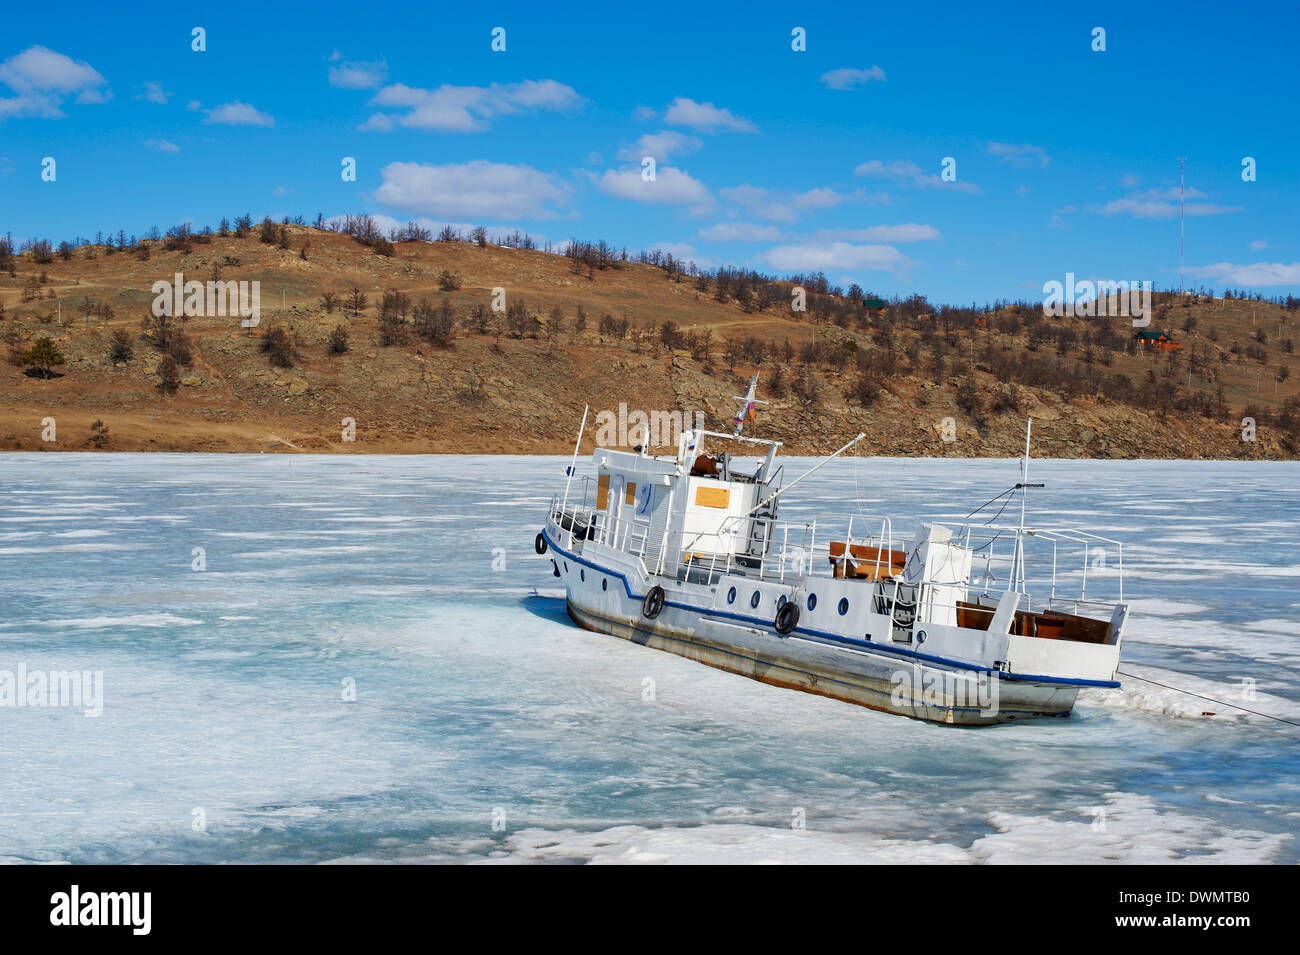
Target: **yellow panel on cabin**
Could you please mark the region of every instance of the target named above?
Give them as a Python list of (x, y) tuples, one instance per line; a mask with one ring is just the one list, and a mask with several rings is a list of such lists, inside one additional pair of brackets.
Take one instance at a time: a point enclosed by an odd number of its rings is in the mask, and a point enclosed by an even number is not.
[(628, 482), (626, 486), (625, 499), (625, 503), (628, 505), (635, 505), (636, 484), (633, 482)]
[(729, 488), (698, 487), (695, 501), (696, 505), (719, 508), (727, 508), (729, 501)]
[(597, 490), (597, 510), (603, 510), (606, 508), (608, 503), (609, 481), (609, 474), (599, 475)]

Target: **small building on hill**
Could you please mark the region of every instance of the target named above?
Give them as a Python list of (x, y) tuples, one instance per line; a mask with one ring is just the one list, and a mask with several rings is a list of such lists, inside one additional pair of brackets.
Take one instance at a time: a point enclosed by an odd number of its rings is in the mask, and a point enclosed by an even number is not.
[(1133, 340), (1140, 348), (1151, 350), (1158, 349), (1168, 351), (1181, 350), (1182, 345), (1174, 341), (1170, 335), (1165, 332), (1146, 329), (1138, 329), (1134, 331)]
[(888, 303), (878, 298), (865, 298), (863, 301), (863, 306), (866, 311), (873, 312), (877, 316), (883, 315)]

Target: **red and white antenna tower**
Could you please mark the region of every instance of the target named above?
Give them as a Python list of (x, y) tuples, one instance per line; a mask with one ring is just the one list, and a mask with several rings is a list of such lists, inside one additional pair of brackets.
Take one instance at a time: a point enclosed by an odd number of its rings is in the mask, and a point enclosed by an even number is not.
[(1184, 171), (1185, 157), (1180, 157), (1180, 295), (1184, 294), (1184, 224), (1185, 182)]

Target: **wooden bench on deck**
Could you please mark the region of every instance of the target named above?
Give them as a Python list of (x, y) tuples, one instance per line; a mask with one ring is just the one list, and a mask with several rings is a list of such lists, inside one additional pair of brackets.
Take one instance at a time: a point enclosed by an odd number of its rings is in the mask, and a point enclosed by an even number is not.
[(846, 556), (846, 543), (834, 541), (829, 544), (829, 558), (833, 566), (833, 577), (838, 578), (850, 577), (866, 579), (887, 579), (902, 573), (906, 562), (905, 551), (889, 550), (866, 545), (851, 545)]
[[(1109, 639), (1110, 625), (1107, 621), (1050, 611), (1039, 612), (1017, 611), (1009, 631), (1015, 635), (1079, 642), (1103, 644)], [(994, 609), (959, 600), (957, 604), (957, 623), (959, 627), (980, 630), (988, 630), (995, 613)]]

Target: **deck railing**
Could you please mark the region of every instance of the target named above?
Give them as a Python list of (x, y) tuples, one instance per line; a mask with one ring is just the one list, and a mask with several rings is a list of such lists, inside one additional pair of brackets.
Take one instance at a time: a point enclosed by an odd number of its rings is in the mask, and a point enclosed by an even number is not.
[[(784, 583), (793, 578), (845, 575), (849, 561), (858, 568), (871, 568), (870, 579), (891, 578), (892, 555), (900, 546), (889, 518), (865, 514), (827, 512), (802, 521), (755, 515), (734, 515), (725, 519), (714, 532), (688, 531), (666, 527), (660, 532), (621, 501), (600, 510), (596, 506), (596, 483), (585, 475), (574, 492), (552, 498), (549, 515), (561, 539), (572, 551), (588, 539), (638, 557), (649, 573), (699, 575), (710, 581), (734, 573)], [(1026, 580), (1025, 542), (1029, 541), (1051, 546), (1050, 576), (1029, 575), (1048, 590), (1043, 609), (1062, 607), (1106, 609), (1124, 600), (1122, 543), (1077, 529), (967, 524), (943, 525), (952, 531), (951, 542), (970, 549), (976, 560), (985, 560), (983, 586), (976, 564), (964, 580), (929, 582), (966, 587), (969, 593), (1017, 590), (1023, 594), (1024, 609), (1031, 609)], [(1116, 596), (1109, 599), (1088, 596), (1088, 586), (1099, 572), (1115, 577)], [(1081, 551), (1082, 560), (1073, 571), (1060, 568), (1061, 551), (1067, 547)], [(854, 557), (856, 547), (874, 548), (875, 558)], [(1061, 592), (1067, 580), (1078, 579), (1078, 594)], [(831, 542), (844, 545), (840, 554), (831, 554)]]

